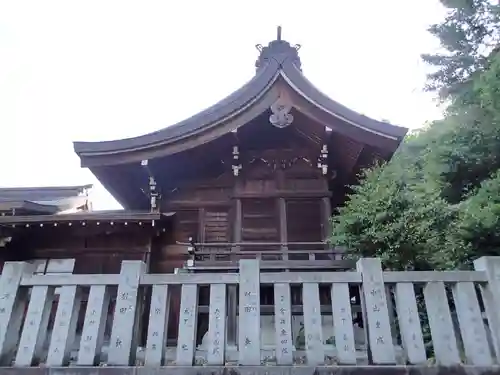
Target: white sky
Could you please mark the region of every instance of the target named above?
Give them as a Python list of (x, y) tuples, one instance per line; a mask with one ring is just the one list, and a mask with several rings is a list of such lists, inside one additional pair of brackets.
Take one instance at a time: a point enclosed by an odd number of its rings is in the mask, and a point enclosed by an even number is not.
[(420, 53), (436, 51), (438, 44), (426, 31), (427, 26), (442, 19), (444, 13), (438, 0), (403, 1), (399, 0), (263, 0), (241, 1), (219, 0), (148, 1), (72, 0), (0, 0), (0, 186), (63, 185), (94, 183), (94, 205), (96, 209), (117, 208), (117, 204), (88, 170), (81, 169), (72, 145), (75, 140), (97, 141), (139, 135), (162, 128), (192, 115), (226, 96), (250, 79), (254, 73), (254, 63), (258, 55), (255, 44), (266, 44), (276, 37), (276, 25), (282, 25), (284, 40), (303, 45), (300, 54), (304, 73), (317, 87), (332, 98), (368, 116), (412, 128), (441, 115), (430, 95), (422, 93), (427, 69), (420, 60)]

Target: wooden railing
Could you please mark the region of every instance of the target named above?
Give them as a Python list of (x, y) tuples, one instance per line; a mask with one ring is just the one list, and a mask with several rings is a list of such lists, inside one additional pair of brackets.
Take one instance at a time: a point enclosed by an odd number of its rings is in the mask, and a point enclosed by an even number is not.
[[(475, 262), (476, 271), (430, 272), (383, 272), (379, 259), (367, 258), (358, 260), (356, 271), (301, 273), (290, 272), (260, 273), (259, 260), (241, 259), (238, 273), (212, 274), (146, 274), (144, 263), (136, 261), (123, 261), (120, 275), (33, 274), (32, 264), (21, 262), (6, 263), (0, 278), (0, 359), (3, 366), (29, 367), (43, 362), (47, 366), (96, 366), (103, 363), (116, 366), (192, 366), (196, 364), (223, 365), (230, 363), (245, 365), (275, 364), (290, 365), (304, 362), (312, 366), (323, 364), (363, 364), (385, 365), (427, 363), (431, 357), (440, 365), (469, 364), (479, 366), (490, 366), (498, 362), (500, 343), (500, 257), (483, 257)], [(274, 347), (269, 350), (261, 346), (261, 287), (266, 285), (274, 288)], [(237, 348), (229, 348), (226, 341), (227, 285), (239, 285), (239, 331)], [(209, 319), (206, 348), (200, 351), (196, 346), (198, 293), (200, 286), (210, 286)], [(292, 336), (291, 286), (302, 287), (304, 351), (300, 349)], [(178, 285), (181, 289), (180, 317), (176, 348), (167, 347), (167, 322), (169, 315), (169, 300)], [(365, 345), (360, 345), (356, 339), (350, 290), (353, 286), (361, 288)], [(322, 321), (319, 287), (326, 285), (331, 289), (331, 326), (327, 328), (334, 339), (327, 344)], [(138, 349), (142, 318), (145, 307), (149, 312), (146, 346)], [(76, 329), (82, 295), (88, 294), (82, 331), (77, 335)], [(115, 310), (111, 317), (107, 314), (111, 291), (117, 289)], [(50, 312), (56, 294), (58, 298), (55, 316), (50, 319)], [(105, 326), (110, 318), (112, 327), (110, 336), (105, 338)], [(433, 340), (428, 342), (427, 325)], [(475, 287), (480, 290), (479, 299)]]
[(243, 258), (247, 259), (251, 258), (262, 260), (261, 270), (278, 270), (282, 269), (293, 270), (320, 270), (351, 269), (355, 267), (355, 261), (346, 259), (344, 248), (332, 248), (325, 242), (250, 242), (228, 243), (213, 243), (177, 242), (178, 245), (186, 246), (186, 251), (190, 258), (186, 263), (186, 268), (197, 271), (237, 270), (239, 260)]

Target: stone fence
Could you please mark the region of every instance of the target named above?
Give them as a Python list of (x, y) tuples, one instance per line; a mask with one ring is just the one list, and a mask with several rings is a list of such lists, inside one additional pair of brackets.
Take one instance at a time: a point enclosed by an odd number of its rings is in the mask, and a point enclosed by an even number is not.
[[(207, 368), (231, 364), (248, 367), (270, 365), (295, 367), (300, 364), (314, 368), (323, 365), (428, 365), (433, 363), (443, 366), (468, 365), (478, 368), (494, 368), (500, 356), (500, 257), (483, 257), (475, 262), (475, 271), (383, 272), (379, 259), (365, 258), (358, 260), (356, 271), (334, 272), (261, 272), (258, 260), (240, 260), (239, 273), (147, 274), (143, 262), (123, 261), (120, 275), (40, 274), (33, 273), (33, 265), (25, 262), (6, 262), (0, 278), (0, 361), (7, 374), (15, 368), (33, 367), (43, 363), (44, 368), (71, 368), (72, 373), (79, 373), (82, 367), (103, 371), (98, 366), (118, 367), (137, 366), (151, 367), (170, 366), (172, 371), (201, 364)], [(274, 288), (274, 348), (265, 351), (261, 344), (261, 310), (260, 295), (262, 285)], [(239, 290), (238, 317), (238, 344), (232, 350), (226, 341), (227, 287), (237, 285)], [(210, 287), (209, 319), (206, 348), (200, 351), (196, 344), (199, 289), (203, 286)], [(292, 319), (291, 286), (301, 286), (302, 301), (304, 349), (297, 348), (292, 333)], [(170, 297), (174, 288), (181, 288), (177, 345), (173, 348), (166, 345)], [(361, 289), (362, 332), (366, 339), (364, 348), (356, 343), (351, 291), (353, 287)], [(329, 286), (332, 304), (329, 317), (332, 340), (326, 341), (318, 287)], [(144, 312), (148, 312), (146, 346), (139, 347), (139, 338)], [(112, 317), (107, 312), (113, 289), (117, 295)], [(80, 314), (81, 296), (87, 292), (86, 310)], [(82, 332), (75, 333), (79, 316), (84, 317)], [(57, 310), (51, 314), (54, 299), (57, 294)], [(105, 338), (105, 328), (111, 326), (110, 336)]]

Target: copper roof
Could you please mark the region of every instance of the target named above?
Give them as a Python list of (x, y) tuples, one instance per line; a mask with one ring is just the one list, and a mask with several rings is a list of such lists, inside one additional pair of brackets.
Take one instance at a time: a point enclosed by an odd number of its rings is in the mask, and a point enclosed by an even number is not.
[(148, 149), (153, 149), (186, 139), (193, 135), (206, 131), (221, 124), (250, 107), (271, 88), (278, 79), (285, 82), (289, 89), (319, 110), (343, 122), (345, 127), (352, 127), (355, 132), (369, 133), (376, 138), (383, 138), (391, 143), (391, 148), (395, 149), (406, 134), (408, 129), (370, 118), (354, 111), (329, 98), (308, 81), (301, 71), (301, 63), (298, 51), (300, 46), (293, 46), (286, 41), (281, 39), (281, 32), (279, 31), (277, 40), (271, 41), (267, 47), (257, 46), (260, 52), (256, 65), (256, 74), (250, 81), (229, 96), (210, 107), (191, 117), (178, 123), (148, 134), (136, 137), (110, 141), (94, 142), (74, 142), (74, 150), (82, 159), (82, 165), (86, 165), (85, 158), (120, 154), (136, 151), (141, 151), (141, 158)]

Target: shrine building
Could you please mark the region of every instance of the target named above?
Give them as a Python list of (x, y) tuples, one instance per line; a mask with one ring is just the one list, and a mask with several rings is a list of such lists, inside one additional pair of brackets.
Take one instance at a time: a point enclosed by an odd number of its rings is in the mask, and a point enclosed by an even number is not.
[[(305, 77), (299, 53), (300, 47), (283, 40), (279, 27), (277, 38), (264, 47), (259, 44), (254, 77), (237, 90), (212, 106), (178, 123), (139, 137), (98, 142), (74, 142), (74, 149), (84, 168), (88, 168), (124, 208), (116, 211), (94, 211), (88, 193), (91, 186), (40, 188), (0, 189), (0, 244), (2, 260), (24, 260), (75, 259), (73, 273), (119, 273), (121, 260), (144, 260), (150, 273), (197, 272), (228, 272), (238, 267), (238, 259), (249, 257), (262, 259), (262, 270), (299, 270), (303, 271), (349, 269), (354, 262), (343, 259), (341, 249), (333, 249), (327, 244), (332, 213), (345, 202), (350, 186), (357, 183), (359, 172), (377, 162), (389, 160), (407, 133), (407, 129), (357, 113), (323, 94)], [(268, 305), (269, 294), (262, 293), (263, 306)], [(236, 308), (236, 299), (229, 301), (229, 311)], [(206, 296), (200, 291), (201, 305)]]

